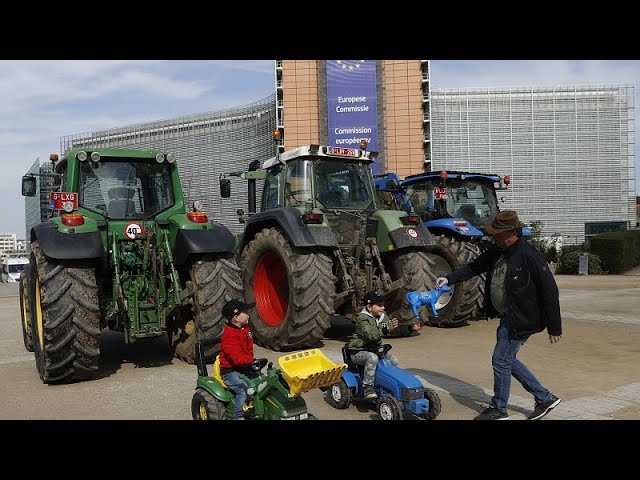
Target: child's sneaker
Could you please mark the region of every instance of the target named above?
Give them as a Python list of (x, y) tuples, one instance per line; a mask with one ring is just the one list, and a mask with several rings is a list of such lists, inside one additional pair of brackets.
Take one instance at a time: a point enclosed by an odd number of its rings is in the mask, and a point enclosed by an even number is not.
[(372, 386), (365, 386), (363, 390), (363, 394), (365, 399), (376, 399), (378, 396)]

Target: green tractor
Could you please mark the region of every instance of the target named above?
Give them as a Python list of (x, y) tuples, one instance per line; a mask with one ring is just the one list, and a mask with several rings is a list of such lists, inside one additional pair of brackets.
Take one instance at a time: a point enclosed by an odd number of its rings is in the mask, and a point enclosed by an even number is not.
[[(402, 211), (379, 209), (370, 166), (377, 153), (367, 151), (365, 144), (359, 149), (312, 145), (277, 154), (259, 167), (259, 162), (252, 162), (247, 171), (222, 174), (220, 180), (221, 197), (230, 198), (232, 176), (247, 179), (249, 211), (237, 210), (245, 231), (236, 238), (237, 259), (243, 271), (245, 301), (256, 302), (256, 317), (251, 318), (252, 333), (257, 344), (275, 351), (292, 350), (316, 346), (330, 325), (334, 313), (352, 319), (362, 307), (362, 298), (367, 291), (376, 290), (386, 297), (387, 312), (400, 320), (401, 328), (395, 329), (396, 335), (411, 335), (416, 320), (405, 298), (407, 291), (430, 289), (434, 283), (433, 262), (427, 254), (435, 243), (419, 216)], [(256, 213), (256, 181), (263, 181), (261, 209)]]
[[(26, 297), (21, 296), (21, 310), (29, 319), (23, 322), (24, 339), (31, 338), (38, 373), (44, 383), (63, 383), (94, 378), (99, 368), (101, 330), (105, 328), (123, 333), (125, 343), (138, 342), (168, 334), (173, 355), (191, 364), (196, 362), (195, 342), (221, 336), (224, 324), (221, 314), (222, 305), (231, 298), (242, 298), (242, 282), (239, 268), (234, 258), (234, 236), (227, 228), (208, 219), (197, 200), (190, 212), (185, 206), (175, 156), (171, 153), (148, 150), (87, 148), (70, 150), (61, 160), (53, 153), (54, 173), (40, 175), (54, 176), (59, 188), (51, 193), (51, 206), (59, 215), (37, 225), (29, 232), (31, 244), (30, 264), (24, 277)], [(22, 181), (22, 194), (28, 196), (36, 195), (37, 174), (26, 174)], [(214, 349), (207, 353), (212, 358), (218, 352)]]

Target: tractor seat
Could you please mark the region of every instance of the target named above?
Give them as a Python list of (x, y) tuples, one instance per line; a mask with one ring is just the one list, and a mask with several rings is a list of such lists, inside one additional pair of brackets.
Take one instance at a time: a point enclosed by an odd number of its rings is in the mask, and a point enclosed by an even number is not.
[(347, 343), (346, 342), (342, 348), (342, 352), (343, 360), (347, 365), (348, 370), (354, 371), (358, 371), (361, 367), (360, 366), (353, 363), (351, 359)]
[(219, 381), (225, 389), (227, 386), (223, 380), (220, 371), (220, 363), (219, 356), (216, 356), (216, 358), (213, 365), (213, 377)]

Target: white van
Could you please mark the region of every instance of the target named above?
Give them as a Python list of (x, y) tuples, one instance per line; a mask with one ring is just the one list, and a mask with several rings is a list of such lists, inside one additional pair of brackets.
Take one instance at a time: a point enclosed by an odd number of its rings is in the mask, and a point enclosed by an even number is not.
[(2, 264), (1, 281), (7, 283), (14, 283), (19, 281), (20, 274), (29, 262), (29, 258), (25, 256), (20, 256), (16, 257), (7, 257), (3, 259)]

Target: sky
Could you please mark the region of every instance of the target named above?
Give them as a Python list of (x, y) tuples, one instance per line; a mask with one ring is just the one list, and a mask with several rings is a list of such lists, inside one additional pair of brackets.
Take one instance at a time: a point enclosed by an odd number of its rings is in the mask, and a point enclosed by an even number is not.
[[(24, 199), (21, 195), (21, 178), (36, 159), (47, 161), (51, 153), (60, 153), (60, 137), (201, 113), (212, 112), (253, 103), (274, 93), (274, 60), (0, 60), (0, 157), (5, 170), (0, 176), (0, 233), (15, 232), (19, 240), (25, 238)], [(635, 84), (635, 103), (640, 106), (640, 60), (569, 61), (557, 60), (433, 60), (431, 64), (431, 88), (456, 88), (573, 85), (578, 84)], [(636, 173), (636, 191), (640, 193), (640, 174)], [(640, 126), (640, 119), (636, 111), (636, 131)], [(636, 154), (636, 165), (640, 160)]]

